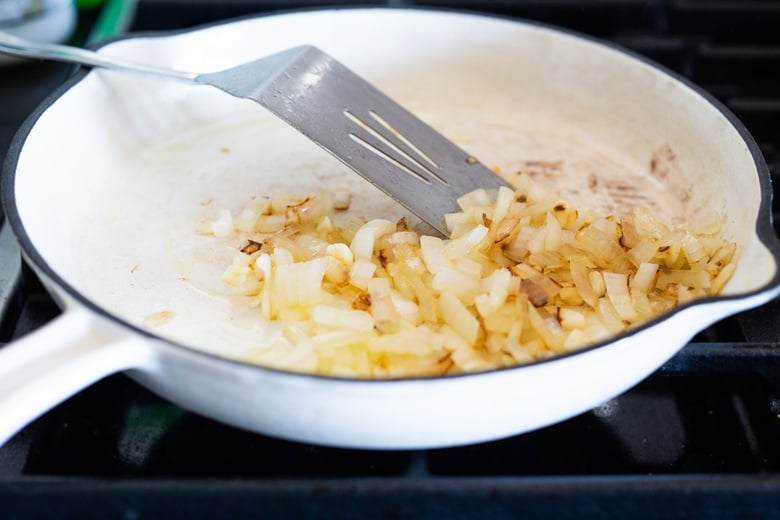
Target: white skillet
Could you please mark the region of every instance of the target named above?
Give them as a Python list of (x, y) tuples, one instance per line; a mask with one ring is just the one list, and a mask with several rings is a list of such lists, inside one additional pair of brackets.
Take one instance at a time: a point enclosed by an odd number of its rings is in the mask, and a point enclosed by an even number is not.
[[(549, 28), (500, 19), (434, 11), (361, 9), (300, 12), (240, 21), (167, 36), (139, 36), (109, 43), (100, 52), (154, 65), (209, 73), (299, 44), (312, 43), (339, 59), (485, 162), (509, 170), (523, 168), (556, 187), (575, 204), (616, 212), (642, 203), (671, 221), (714, 210), (725, 215), (724, 234), (739, 244), (739, 266), (724, 296), (690, 304), (616, 339), (574, 354), (521, 367), (452, 377), (380, 381), (361, 381), (283, 372), (236, 361), (248, 349), (260, 346), (277, 332), (255, 311), (235, 304), (219, 277), (240, 241), (198, 235), (197, 229), (223, 209), (238, 209), (252, 196), (287, 191), (305, 195), (343, 181), (353, 186), (356, 214), (394, 218), (405, 212), (312, 143), (255, 105), (213, 90), (106, 71), (81, 72), (33, 114), (14, 141), (3, 175), (3, 203), (25, 256), (65, 311), (53, 323), (0, 350), (0, 442), (58, 402), (105, 376), (120, 371), (182, 407), (238, 427), (298, 441), (337, 446), (388, 449), (440, 447), (489, 440), (532, 430), (579, 414), (628, 389), (654, 371), (703, 328), (726, 316), (768, 302), (780, 292), (777, 240), (771, 228), (769, 174), (757, 146), (733, 116), (694, 87), (621, 50)], [(174, 318), (156, 327), (146, 327), (145, 318), (163, 310)]]

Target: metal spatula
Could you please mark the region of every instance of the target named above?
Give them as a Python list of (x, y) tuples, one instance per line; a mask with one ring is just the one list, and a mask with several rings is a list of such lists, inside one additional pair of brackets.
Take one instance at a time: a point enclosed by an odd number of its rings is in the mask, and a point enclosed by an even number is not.
[(443, 215), (458, 210), (456, 198), (477, 188), (491, 189), (506, 185), (503, 180), (471, 156), (329, 55), (312, 46), (296, 47), (264, 58), (215, 73), (202, 74), (169, 70), (130, 63), (78, 48), (29, 42), (0, 32), (0, 52), (17, 56), (49, 59), (152, 75), (215, 87), (237, 97), (252, 99), (314, 141), (441, 233), (447, 234)]

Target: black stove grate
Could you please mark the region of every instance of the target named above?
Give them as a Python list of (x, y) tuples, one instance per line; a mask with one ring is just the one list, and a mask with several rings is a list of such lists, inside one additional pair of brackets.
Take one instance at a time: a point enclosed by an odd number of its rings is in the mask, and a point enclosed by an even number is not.
[[(184, 411), (147, 391), (122, 375), (111, 376), (73, 397), (30, 425), (0, 449), (0, 505), (13, 516), (122, 516), (130, 518), (176, 513), (189, 516), (336, 516), (345, 517), (458, 516), (547, 518), (575, 514), (580, 517), (761, 518), (780, 516), (780, 330), (775, 321), (780, 312), (780, 300), (728, 319), (705, 330), (656, 373), (625, 394), (569, 421), (521, 436), (478, 445), (438, 450), (389, 452), (335, 449), (288, 442), (240, 431)], [(618, 43), (651, 58), (702, 86), (734, 111), (758, 141), (777, 183), (780, 140), (780, 15), (780, 2), (639, 0), (393, 1), (381, 2), (342, 2), (338, 5), (378, 5), (455, 8), (530, 19), (569, 28)], [(132, 30), (179, 29), (227, 18), (296, 7), (331, 6), (325, 2), (142, 0), (138, 6)], [(4, 153), (15, 129), (40, 100), (69, 74), (70, 68), (51, 64), (15, 67), (12, 81), (0, 80), (0, 154)], [(20, 278), (0, 290), (0, 342), (6, 342), (52, 319), (59, 311), (30, 271), (19, 267)], [(0, 248), (0, 278), (18, 264), (18, 252)]]

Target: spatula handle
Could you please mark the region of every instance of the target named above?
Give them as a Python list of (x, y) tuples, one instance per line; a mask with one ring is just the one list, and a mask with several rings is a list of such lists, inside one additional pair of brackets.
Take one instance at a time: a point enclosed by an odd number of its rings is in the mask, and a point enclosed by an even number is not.
[(0, 31), (0, 53), (19, 57), (44, 59), (123, 71), (164, 77), (192, 83), (198, 75), (197, 73), (185, 72), (148, 66), (110, 57), (94, 51), (64, 45), (40, 43), (22, 39), (4, 32)]

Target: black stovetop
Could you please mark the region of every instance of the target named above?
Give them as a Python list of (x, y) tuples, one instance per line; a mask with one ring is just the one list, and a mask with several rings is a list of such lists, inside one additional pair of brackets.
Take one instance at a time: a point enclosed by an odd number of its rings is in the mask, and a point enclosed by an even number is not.
[[(250, 516), (429, 517), (566, 517), (767, 518), (780, 515), (780, 329), (775, 320), (780, 314), (780, 300), (728, 319), (706, 329), (660, 370), (625, 394), (569, 421), (524, 435), (486, 444), (438, 450), (387, 452), (335, 449), (288, 442), (240, 431), (189, 413), (151, 394), (121, 374), (107, 378), (50, 411), (0, 448), (0, 509), (2, 516), (107, 517), (139, 518), (164, 515), (246, 517)], [(746, 125), (760, 145), (775, 177), (780, 155), (780, 2), (640, 0), (394, 1), (381, 2), (342, 2), (338, 5), (431, 6), (485, 11), (538, 20), (617, 42), (687, 76), (724, 102)], [(283, 8), (334, 5), (320, 1), (140, 1), (130, 30), (174, 29)], [(30, 271), (21, 267), (18, 279), (6, 280), (19, 269), (16, 249), (0, 249), (0, 342), (6, 342), (52, 319), (59, 312)], [(37, 63), (0, 70), (0, 160), (24, 117), (73, 70), (68, 66)], [(83, 15), (82, 26), (94, 20), (94, 12)]]

